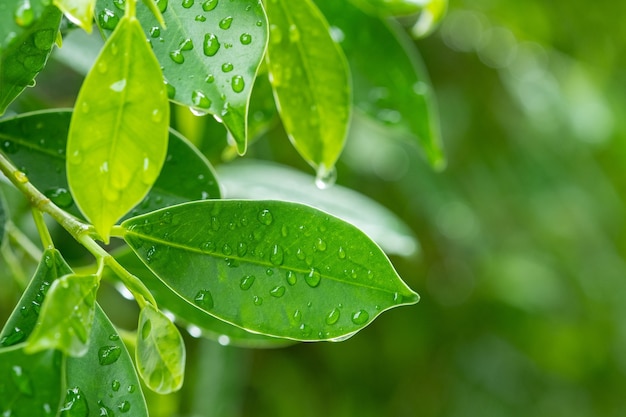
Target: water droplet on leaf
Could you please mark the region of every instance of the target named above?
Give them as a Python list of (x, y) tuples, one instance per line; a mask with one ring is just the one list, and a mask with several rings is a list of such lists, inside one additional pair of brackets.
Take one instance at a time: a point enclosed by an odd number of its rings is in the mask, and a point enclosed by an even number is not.
[(353, 323), (357, 325), (361, 325), (366, 323), (367, 322), (369, 318), (369, 314), (364, 310), (358, 310), (360, 311), (354, 313), (351, 318)]
[(166, 11), (168, 4), (168, 0), (157, 0), (155, 1), (157, 5), (157, 6), (161, 13), (163, 13)]
[(253, 301), (254, 305), (258, 306), (262, 305), (263, 301), (263, 299), (262, 298), (258, 296), (254, 296), (253, 299)]
[(109, 365), (116, 362), (121, 354), (121, 350), (119, 346), (104, 346), (99, 349), (98, 354), (98, 358), (100, 365)]
[(205, 11), (209, 11), (213, 10), (217, 7), (218, 3), (218, 0), (206, 0), (202, 5), (202, 9)]
[(175, 50), (171, 52), (170, 52), (169, 56), (174, 63), (180, 64), (184, 63), (184, 57), (181, 51), (179, 50)]
[(260, 211), (257, 217), (258, 221), (262, 224), (267, 226), (271, 225), (273, 221), (273, 217), (270, 211), (266, 209), (265, 209), (261, 211)]
[(249, 45), (252, 41), (252, 37), (251, 35), (247, 33), (244, 33), (240, 36), (240, 40), (241, 44), (245, 45)]
[(226, 30), (230, 28), (233, 20), (232, 16), (227, 16), (219, 22), (219, 27), (224, 30)]
[(206, 17), (202, 15), (196, 15), (195, 17), (195, 21), (201, 22), (205, 22), (206, 21)]
[(192, 93), (191, 97), (193, 105), (200, 108), (206, 109), (210, 108), (211, 104), (211, 100), (208, 98), (206, 96), (203, 92), (198, 90), (194, 90)]
[(241, 290), (247, 290), (251, 288), (255, 280), (255, 276), (251, 275), (247, 275), (241, 279), (240, 286)]
[(212, 33), (208, 33), (204, 35), (203, 47), (203, 51), (206, 56), (214, 56), (218, 51), (220, 47), (219, 41), (216, 35)]
[(179, 49), (183, 51), (188, 51), (193, 49), (193, 41), (189, 38), (187, 38), (182, 41), (181, 41), (179, 45)]
[(151, 332), (151, 320), (146, 320), (143, 325), (141, 331), (141, 336), (144, 340), (148, 338)]
[(98, 21), (99, 25), (102, 29), (109, 30), (114, 30), (119, 22), (119, 17), (112, 11), (108, 9), (103, 9), (98, 15)]
[(269, 291), (271, 296), (278, 298), (282, 297), (285, 293), (286, 290), (284, 286), (278, 286)]
[(120, 388), (121, 384), (119, 380), (113, 380), (111, 384), (111, 387), (113, 391), (117, 392)]
[(73, 387), (75, 388), (68, 389), (66, 393), (65, 402), (63, 406), (60, 410), (63, 417), (87, 417), (89, 414), (89, 410), (87, 401), (83, 393), (78, 387)]
[(308, 285), (313, 288), (318, 287), (321, 281), (321, 274), (318, 269), (314, 268), (311, 268), (310, 272), (305, 276), (305, 280)]
[(160, 33), (160, 28), (156, 26), (155, 26), (150, 29), (149, 33), (152, 38), (157, 38), (159, 37), (161, 32)]
[(190, 8), (194, 5), (194, 0), (183, 0), (182, 3), (183, 8), (189, 9)]
[(118, 409), (123, 413), (125, 413), (129, 411), (131, 407), (130, 402), (125, 400), (118, 405)]
[(327, 316), (326, 318), (326, 322), (328, 325), (332, 325), (337, 323), (340, 317), (340, 311), (338, 308), (334, 308)]
[(44, 193), (54, 204), (61, 208), (66, 208), (70, 207), (73, 203), (72, 197), (70, 193), (67, 189), (63, 188), (55, 188), (45, 191)]
[(15, 21), (19, 26), (24, 27), (28, 27), (33, 23), (34, 19), (34, 13), (31, 5), (29, 0), (25, 0), (18, 6), (15, 12), (14, 17)]
[(239, 93), (243, 91), (245, 87), (245, 83), (243, 77), (239, 75), (235, 75), (234, 77), (233, 75), (231, 82), (231, 86), (234, 92)]
[(11, 369), (11, 378), (20, 393), (29, 396), (33, 396), (33, 388), (31, 379), (23, 370), (20, 366), (13, 366)]
[(279, 245), (275, 244), (272, 248), (270, 255), (270, 262), (274, 265), (279, 266), (283, 264), (284, 258), (284, 252), (282, 248)]
[(214, 303), (213, 298), (211, 294), (208, 290), (200, 290), (196, 295), (194, 298), (194, 303), (200, 307), (206, 309), (210, 309), (214, 307)]
[(293, 286), (294, 285), (297, 283), (297, 279), (296, 274), (292, 271), (287, 271), (286, 274), (286, 279), (289, 285)]
[(221, 68), (223, 72), (227, 73), (228, 72), (232, 71), (234, 69), (234, 65), (232, 63), (228, 62), (227, 62), (223, 64), (222, 64)]

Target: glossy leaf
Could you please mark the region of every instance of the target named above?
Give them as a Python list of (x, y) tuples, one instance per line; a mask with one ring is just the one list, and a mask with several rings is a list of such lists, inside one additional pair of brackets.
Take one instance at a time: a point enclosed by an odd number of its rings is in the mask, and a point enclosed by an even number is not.
[(399, 16), (418, 13), (429, 4), (434, 0), (357, 0), (349, 0), (366, 12), (383, 16), (390, 16), (388, 15)]
[(54, 281), (50, 287), (41, 308), (41, 314), (27, 342), (26, 351), (31, 354), (46, 349), (58, 349), (70, 356), (82, 356), (87, 350), (90, 333), (94, 317), (96, 294), (99, 284), (99, 278), (94, 275), (82, 275), (68, 274)]
[[(265, 51), (267, 40), (267, 22), (261, 2), (257, 0), (191, 0), (187, 1), (157, 1), (168, 29), (162, 28), (149, 10), (144, 7), (137, 7), (137, 15), (160, 63), (168, 86), (168, 94), (172, 101), (193, 108), (197, 114), (211, 113), (223, 121), (237, 143), (238, 151), (243, 154), (246, 149), (248, 104), (256, 73)], [(121, 18), (124, 12), (118, 7), (119, 1), (104, 0), (97, 3), (97, 22), (104, 33), (108, 35), (116, 20)]]
[(60, 254), (56, 249), (46, 249), (36, 271), (27, 288), (24, 292), (18, 304), (10, 316), (0, 334), (0, 346), (8, 346), (25, 341), (33, 330), (38, 320), (41, 306), (48, 291), (53, 282), (58, 278), (72, 272)]
[(62, 390), (62, 356), (59, 351), (47, 350), (34, 354), (25, 354), (24, 349), (24, 343), (9, 347), (0, 348), (0, 416), (32, 416), (53, 417), (57, 415), (58, 406)]
[(8, 105), (28, 86), (34, 85), (34, 79), (45, 65), (52, 49), (62, 16), (61, 12), (55, 7), (40, 0), (1, 0), (0, 5), (0, 115), (4, 113)]
[(70, 21), (80, 27), (87, 32), (91, 33), (92, 29), (95, 4), (97, 0), (53, 0), (53, 4), (57, 6), (65, 15)]
[(430, 35), (439, 25), (445, 16), (446, 14), (448, 4), (448, 0), (431, 0), (424, 8), (410, 31), (415, 37), (420, 38)]
[(337, 185), (323, 191), (315, 186), (312, 177), (292, 168), (262, 161), (247, 160), (223, 165), (219, 167), (219, 175), (224, 192), (224, 198), (233, 199), (271, 199), (296, 202), (309, 205), (334, 215), (352, 224), (364, 232), (388, 254), (407, 256), (415, 254), (419, 247), (419, 243), (410, 228), (395, 214), (375, 201), (353, 190)]
[(169, 106), (158, 63), (153, 55), (137, 20), (123, 17), (114, 33), (108, 40), (82, 86), (77, 99), (76, 108), (71, 121), (67, 146), (67, 174), (70, 190), (77, 205), (103, 239), (107, 243), (111, 226), (144, 198), (158, 177), (166, 156), (169, 118)]
[[(16, 117), (0, 121), (0, 148), (22, 172), (27, 173), (29, 180), (58, 206), (78, 217), (82, 217), (69, 191), (66, 176), (66, 164), (65, 151), (67, 143), (67, 136), (72, 112), (67, 110), (53, 110), (22, 114)], [(213, 169), (208, 161), (185, 139), (170, 128), (167, 156), (159, 177), (146, 197), (129, 214), (136, 215), (171, 205), (194, 200), (220, 197), (220, 192)], [(187, 180), (180, 181), (181, 177)]]
[(319, 178), (328, 177), (333, 172), (334, 166), (344, 146), (351, 110), (350, 74), (346, 60), (338, 44), (331, 38), (328, 25), (322, 14), (310, 0), (292, 2), (284, 0), (272, 0), (267, 2), (267, 12), (271, 30), (267, 54), (268, 70), (278, 108), (285, 130), (295, 147), (304, 159), (316, 169)]
[(354, 87), (354, 102), (356, 107), (371, 117), (414, 138), (425, 153), (431, 164), (437, 168), (442, 168), (445, 164), (441, 138), (439, 117), (434, 95), (427, 72), (419, 54), (409, 37), (396, 22), (367, 15), (346, 1), (324, 0), (317, 0), (318, 5), (334, 28), (335, 36), (342, 39), (341, 45), (349, 61), (352, 72)]
[(66, 395), (62, 404), (64, 408), (72, 409), (76, 412), (82, 408), (90, 410), (90, 415), (99, 416), (107, 416), (122, 415), (136, 417), (147, 417), (148, 413), (141, 387), (135, 368), (130, 356), (119, 335), (100, 307), (96, 304), (93, 326), (89, 340), (86, 354), (81, 357), (67, 357), (66, 362)]
[(418, 296), (403, 283), (382, 251), (358, 229), (328, 214), (307, 206), (288, 202), (264, 201), (214, 200), (182, 204), (127, 220), (121, 226), (126, 229), (124, 238), (144, 262), (165, 284), (199, 309), (221, 319), (254, 332), (297, 340), (328, 340), (346, 337), (362, 328), (383, 311), (399, 305), (416, 303)]
[(155, 298), (160, 307), (169, 311), (176, 316), (176, 322), (180, 324), (186, 324), (190, 334), (194, 336), (200, 336), (212, 339), (223, 345), (229, 345), (248, 348), (275, 348), (293, 344), (290, 340), (269, 337), (264, 335), (252, 333), (218, 319), (197, 308), (166, 285), (146, 267), (144, 263), (131, 251), (127, 249), (116, 254), (116, 260), (131, 273), (140, 278)]
[(184, 380), (185, 350), (183, 340), (175, 325), (161, 312), (148, 303), (141, 311), (139, 319), (137, 339), (136, 356), (137, 369), (146, 385), (155, 392), (162, 394), (170, 393), (180, 389)]

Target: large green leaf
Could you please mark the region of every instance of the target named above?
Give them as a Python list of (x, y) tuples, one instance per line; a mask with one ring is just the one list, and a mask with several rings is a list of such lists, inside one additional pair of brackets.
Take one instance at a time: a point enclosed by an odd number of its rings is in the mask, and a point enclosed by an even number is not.
[(0, 348), (0, 415), (5, 416), (25, 417), (34, 416), (51, 417), (56, 416), (63, 386), (62, 381), (62, 356), (59, 351), (48, 350), (33, 354), (25, 354), (24, 349), (24, 343), (9, 347)]
[(369, 323), (381, 312), (399, 305), (416, 303), (418, 296), (403, 283), (380, 248), (356, 228), (326, 213), (300, 204), (272, 201), (215, 200), (182, 204), (126, 220), (121, 226), (126, 229), (124, 238), (151, 270), (174, 291), (201, 310), (228, 322), (255, 332), (297, 340), (331, 340), (349, 336)]
[(291, 1), (283, 0), (272, 0), (267, 2), (267, 12), (271, 30), (267, 56), (268, 69), (279, 111), (285, 130), (293, 144), (305, 160), (316, 169), (319, 178), (329, 177), (344, 146), (351, 110), (350, 76), (347, 62), (338, 44), (331, 38), (328, 25), (324, 17), (310, 0)]
[(41, 307), (41, 313), (35, 326), (27, 342), (26, 351), (32, 353), (47, 349), (58, 349), (70, 356), (82, 356), (87, 350), (95, 309), (96, 294), (99, 284), (99, 278), (95, 275), (85, 275), (67, 274), (52, 283)]
[(169, 105), (159, 66), (147, 43), (139, 22), (133, 18), (123, 18), (114, 33), (108, 40), (82, 86), (77, 99), (76, 108), (71, 121), (67, 145), (67, 174), (70, 190), (78, 207), (91, 222), (104, 241), (108, 242), (111, 226), (144, 198), (158, 177), (166, 157), (169, 117)]
[(165, 315), (149, 303), (141, 311), (139, 319), (136, 353), (135, 353), (137, 368), (143, 380), (149, 388), (160, 394), (167, 394), (179, 390), (182, 385), (184, 377), (185, 355), (184, 342), (177, 328)]
[(35, 76), (42, 70), (46, 63), (53, 46), (62, 16), (61, 12), (55, 7), (41, 0), (1, 0), (0, 5), (0, 115), (4, 113), (8, 105), (29, 85), (33, 85)]
[(433, 166), (440, 168), (446, 165), (442, 147), (439, 118), (434, 95), (427, 72), (419, 54), (409, 37), (395, 21), (381, 19), (367, 15), (346, 1), (324, 0), (316, 0), (320, 8), (326, 16), (348, 59), (352, 72), (354, 87), (354, 103), (358, 109), (389, 127), (395, 127), (402, 132), (415, 138)]
[[(20, 170), (26, 173), (30, 181), (58, 206), (74, 215), (82, 217), (68, 190), (65, 155), (69, 125), (72, 112), (68, 110), (51, 110), (23, 114), (16, 117), (0, 121), (0, 148)], [(129, 213), (135, 215), (151, 211), (174, 204), (201, 199), (220, 197), (220, 191), (211, 164), (191, 145), (178, 133), (170, 129), (167, 156), (159, 177), (146, 197)]]
[(217, 171), (227, 199), (271, 199), (304, 203), (334, 215), (352, 224), (364, 232), (382, 248), (386, 253), (405, 256), (413, 255), (418, 249), (419, 245), (413, 232), (398, 216), (380, 204), (357, 192), (338, 185), (322, 190), (315, 186), (312, 177), (290, 167), (262, 161), (249, 160), (221, 165)]
[(285, 339), (274, 338), (260, 334), (252, 333), (211, 316), (182, 297), (165, 284), (147, 268), (145, 264), (131, 251), (126, 248), (115, 255), (116, 260), (131, 273), (141, 279), (154, 297), (161, 308), (166, 309), (175, 315), (177, 323), (188, 325), (190, 334), (210, 338), (223, 345), (229, 345), (248, 348), (275, 348), (293, 344), (293, 342)]
[(89, 416), (109, 416), (120, 415), (136, 417), (148, 416), (148, 412), (136, 371), (130, 356), (119, 335), (100, 307), (96, 304), (95, 316), (86, 354), (81, 357), (67, 357), (66, 362), (66, 385), (68, 389), (62, 407), (69, 409), (67, 414), (77, 413), (83, 409), (89, 409)]
[[(171, 100), (190, 107), (197, 113), (211, 113), (223, 121), (235, 140), (240, 153), (244, 153), (246, 149), (248, 103), (256, 73), (265, 51), (267, 40), (267, 22), (261, 2), (257, 0), (196, 0), (174, 1), (158, 0), (158, 4), (168, 29), (162, 28), (147, 7), (138, 7), (137, 15), (160, 63), (168, 86), (168, 93)], [(123, 14), (123, 1), (109, 0), (99, 0), (97, 4), (97, 22), (104, 33), (108, 34)]]

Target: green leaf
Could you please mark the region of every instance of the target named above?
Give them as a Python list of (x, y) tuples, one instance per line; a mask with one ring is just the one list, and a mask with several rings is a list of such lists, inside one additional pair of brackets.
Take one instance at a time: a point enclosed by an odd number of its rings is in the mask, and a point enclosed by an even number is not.
[(0, 115), (4, 113), (9, 104), (28, 86), (34, 85), (34, 78), (44, 67), (51, 51), (58, 31), (62, 15), (60, 11), (52, 5), (48, 6), (42, 0), (1, 0), (0, 5)]
[(59, 8), (71, 22), (77, 25), (90, 34), (92, 30), (95, 2), (97, 0), (53, 0), (53, 4)]
[(407, 256), (415, 254), (419, 247), (419, 243), (410, 228), (397, 216), (389, 210), (375, 201), (353, 190), (337, 185), (323, 191), (314, 185), (313, 178), (295, 169), (268, 162), (248, 160), (221, 165), (218, 172), (227, 199), (271, 199), (304, 203), (334, 215), (352, 224), (364, 232), (388, 254)]
[(4, 199), (4, 195), (0, 190), (0, 246), (3, 244), (6, 233), (6, 224), (9, 219), (9, 216), (5, 198)]
[[(168, 94), (172, 101), (193, 108), (197, 114), (211, 113), (223, 121), (237, 143), (238, 151), (243, 154), (246, 149), (248, 105), (256, 73), (266, 48), (267, 38), (267, 22), (261, 2), (257, 0), (187, 0), (183, 1), (157, 1), (168, 29), (163, 29), (149, 10), (143, 7), (137, 8), (137, 15), (159, 61), (168, 85)], [(104, 0), (97, 3), (97, 22), (106, 35), (113, 28), (115, 20), (121, 18), (123, 11), (116, 6), (121, 2), (113, 0)]]
[(23, 341), (31, 334), (39, 318), (41, 306), (48, 291), (53, 282), (58, 278), (72, 272), (60, 254), (56, 249), (46, 249), (44, 253), (35, 273), (28, 286), (4, 327), (0, 333), (0, 346), (10, 346)]
[(350, 75), (348, 65), (339, 45), (331, 37), (328, 25), (324, 17), (310, 0), (293, 1), (279, 0), (267, 1), (267, 12), (270, 25), (270, 41), (268, 46), (267, 59), (269, 74), (278, 108), (284, 127), (290, 139), (303, 158), (316, 169), (319, 178), (325, 178), (331, 175), (344, 145), (351, 111)]
[(118, 333), (100, 307), (96, 304), (95, 316), (86, 354), (81, 357), (67, 357), (66, 362), (66, 384), (68, 388), (63, 404), (64, 408), (72, 408), (76, 413), (80, 408), (91, 410), (89, 415), (110, 416), (119, 415), (118, 412), (135, 417), (148, 416), (148, 412), (137, 374), (131, 358)]
[(108, 40), (81, 87), (70, 126), (67, 147), (67, 176), (70, 189), (76, 203), (85, 216), (93, 225), (104, 241), (108, 242), (111, 226), (144, 198), (159, 175), (167, 153), (167, 136), (169, 120), (169, 106), (159, 66), (146, 41), (139, 22), (132, 18), (123, 18), (114, 33)]
[[(31, 182), (57, 205), (75, 216), (82, 217), (69, 191), (66, 176), (66, 166), (65, 153), (69, 126), (72, 112), (67, 110), (51, 110), (23, 114), (16, 117), (0, 121), (0, 148), (20, 170), (26, 173)], [(194, 200), (220, 197), (220, 192), (213, 169), (210, 164), (191, 144), (178, 133), (170, 129), (168, 147), (166, 160), (157, 180), (146, 197), (129, 213), (135, 215), (171, 205)]]
[(239, 327), (234, 326), (216, 318), (199, 309), (187, 301), (165, 284), (147, 268), (145, 264), (131, 251), (127, 249), (115, 255), (116, 260), (126, 269), (141, 280), (150, 291), (157, 301), (158, 305), (174, 314), (177, 322), (181, 322), (188, 325), (189, 333), (196, 336), (200, 335), (214, 340), (223, 345), (229, 345), (248, 348), (275, 348), (293, 344), (294, 343), (285, 339), (274, 338), (259, 334), (251, 333)]
[(355, 0), (349, 0), (353, 3), (366, 12), (383, 16), (399, 16), (413, 14), (417, 13), (424, 9), (428, 4), (434, 2), (431, 0)]
[(86, 353), (94, 315), (96, 295), (99, 284), (99, 278), (95, 275), (82, 275), (68, 274), (54, 281), (50, 287), (41, 308), (41, 313), (34, 329), (27, 342), (26, 353), (34, 353), (46, 349), (58, 349), (70, 356), (80, 356)]
[(435, 99), (426, 69), (417, 50), (410, 39), (397, 22), (390, 20), (381, 20), (363, 13), (346, 1), (324, 0), (316, 1), (341, 40), (341, 45), (349, 61), (353, 78), (355, 107), (389, 127), (395, 127), (401, 132), (415, 138), (433, 166), (441, 169), (445, 164), (441, 138), (439, 118)]
[(7, 348), (0, 348), (0, 416), (47, 416), (51, 417), (56, 416), (63, 386), (62, 379), (62, 354), (57, 351), (47, 350), (33, 354), (25, 354), (23, 343)]
[(403, 283), (380, 248), (356, 228), (328, 214), (307, 206), (288, 202), (264, 201), (214, 200), (182, 204), (126, 220), (121, 226), (127, 230), (123, 237), (144, 262), (165, 284), (199, 309), (230, 323), (257, 333), (297, 340), (334, 340), (347, 337), (371, 322), (378, 314), (394, 306), (416, 303), (419, 297)]
[(155, 392), (165, 394), (179, 390), (182, 385), (184, 377), (185, 353), (184, 342), (175, 325), (162, 313), (149, 303), (140, 312), (137, 339), (136, 358), (137, 368), (146, 385)]
[(439, 25), (443, 19), (445, 17), (448, 5), (448, 0), (431, 0), (424, 8), (420, 14), (418, 19), (412, 27), (411, 32), (415, 37), (420, 38), (426, 37), (434, 31)]

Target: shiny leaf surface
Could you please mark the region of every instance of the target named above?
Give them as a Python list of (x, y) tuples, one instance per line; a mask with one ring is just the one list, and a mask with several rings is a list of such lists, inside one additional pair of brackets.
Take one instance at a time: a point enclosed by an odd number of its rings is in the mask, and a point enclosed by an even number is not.
[(65, 15), (70, 21), (80, 27), (87, 32), (91, 33), (93, 22), (94, 9), (96, 0), (53, 0), (53, 4), (57, 6)]
[(165, 284), (199, 309), (221, 319), (254, 332), (297, 340), (328, 340), (348, 337), (372, 321), (378, 314), (392, 307), (417, 302), (418, 296), (403, 283), (380, 248), (356, 228), (326, 213), (300, 204), (272, 201), (215, 200), (182, 204), (126, 220), (121, 226), (126, 229), (124, 238), (144, 262)]

